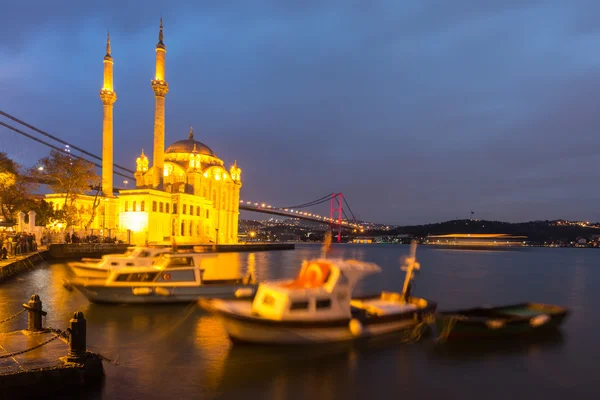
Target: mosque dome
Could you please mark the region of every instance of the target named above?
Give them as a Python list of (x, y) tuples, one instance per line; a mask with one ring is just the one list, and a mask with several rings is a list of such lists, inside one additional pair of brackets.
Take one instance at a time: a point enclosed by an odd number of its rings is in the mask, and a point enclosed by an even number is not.
[(207, 155), (213, 157), (217, 157), (215, 153), (208, 146), (201, 142), (194, 139), (193, 135), (193, 131), (190, 127), (189, 139), (181, 140), (175, 142), (166, 148), (165, 154), (178, 153), (192, 153), (195, 149), (198, 154), (202, 154)]

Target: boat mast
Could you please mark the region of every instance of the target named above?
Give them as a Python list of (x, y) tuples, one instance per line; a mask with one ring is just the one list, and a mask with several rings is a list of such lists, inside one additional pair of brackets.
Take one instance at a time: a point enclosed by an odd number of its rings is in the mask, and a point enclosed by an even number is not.
[(417, 243), (414, 239), (411, 243), (410, 256), (405, 259), (405, 265), (401, 269), (407, 272), (406, 273), (402, 294), (402, 297), (406, 300), (408, 300), (410, 284), (414, 276), (414, 271), (420, 269), (420, 264), (416, 260), (416, 249)]

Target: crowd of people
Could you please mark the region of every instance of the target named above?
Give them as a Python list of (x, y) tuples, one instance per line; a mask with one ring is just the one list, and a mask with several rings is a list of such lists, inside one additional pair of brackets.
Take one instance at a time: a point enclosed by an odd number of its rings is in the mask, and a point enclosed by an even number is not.
[(16, 256), (38, 250), (37, 249), (37, 243), (35, 235), (26, 233), (16, 233), (11, 235), (3, 233), (0, 238), (2, 245), (0, 256), (1, 259), (6, 259), (10, 256)]

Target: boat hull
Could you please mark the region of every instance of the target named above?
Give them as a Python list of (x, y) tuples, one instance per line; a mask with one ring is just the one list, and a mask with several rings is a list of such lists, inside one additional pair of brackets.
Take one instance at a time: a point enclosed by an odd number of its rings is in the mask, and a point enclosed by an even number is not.
[(78, 278), (92, 278), (96, 279), (103, 278), (107, 278), (111, 271), (105, 268), (97, 267), (96, 265), (83, 262), (74, 262), (68, 264), (69, 267), (74, 274)]
[(252, 284), (248, 285), (240, 284), (203, 284), (199, 286), (186, 286), (188, 287), (160, 285), (162, 286), (145, 286), (141, 285), (136, 287), (126, 286), (115, 287), (95, 284), (77, 283), (70, 284), (83, 294), (91, 303), (130, 304), (150, 304), (173, 303), (187, 303), (194, 302), (201, 298), (211, 298), (234, 299), (238, 290), (242, 289), (253, 294), (256, 290), (256, 285)]
[(525, 303), (501, 307), (479, 308), (437, 313), (436, 318), (436, 327), (442, 339), (447, 340), (476, 339), (495, 338), (536, 335), (555, 331), (564, 321), (568, 315), (568, 311), (562, 307), (533, 303)]
[[(360, 316), (350, 319), (342, 319), (331, 321), (284, 321), (268, 320), (257, 317), (242, 315), (222, 310), (207, 302), (201, 302), (202, 306), (216, 314), (221, 321), (231, 341), (235, 343), (282, 345), (318, 344), (351, 341), (381, 336), (405, 331), (410, 332), (416, 329), (422, 329), (427, 326), (423, 323), (424, 315), (435, 313), (436, 304), (432, 303), (424, 308), (396, 315), (374, 316), (364, 317)], [(351, 328), (351, 324), (360, 326), (360, 332)]]

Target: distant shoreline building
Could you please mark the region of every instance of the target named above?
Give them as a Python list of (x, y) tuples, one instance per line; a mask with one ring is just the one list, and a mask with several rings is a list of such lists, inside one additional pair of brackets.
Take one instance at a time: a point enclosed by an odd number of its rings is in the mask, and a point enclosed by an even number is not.
[[(104, 83), (99, 95), (103, 104), (102, 179), (102, 198), (91, 229), (128, 231), (132, 243), (170, 243), (173, 239), (178, 243), (207, 243), (230, 244), (238, 242), (239, 195), (241, 187), (241, 171), (235, 161), (228, 171), (224, 164), (208, 146), (195, 139), (192, 127), (187, 139), (177, 141), (166, 148), (164, 144), (165, 128), (165, 99), (169, 90), (165, 72), (166, 52), (161, 18), (158, 42), (156, 46), (156, 74), (151, 84), (155, 97), (154, 120), (153, 161), (151, 166), (143, 148), (136, 162), (135, 189), (121, 190), (116, 197), (113, 188), (113, 108), (117, 98), (113, 85), (113, 59), (111, 55), (111, 43), (108, 35), (104, 60)], [(91, 217), (94, 196), (83, 195), (77, 197), (75, 204), (84, 218)], [(65, 204), (65, 194), (47, 194), (45, 199), (53, 205), (58, 210)]]

